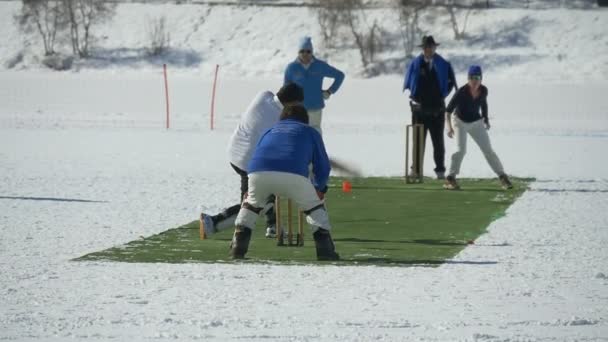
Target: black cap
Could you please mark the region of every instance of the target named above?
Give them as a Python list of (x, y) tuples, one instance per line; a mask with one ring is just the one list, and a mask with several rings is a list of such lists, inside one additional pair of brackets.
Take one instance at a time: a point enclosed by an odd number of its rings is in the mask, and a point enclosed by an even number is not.
[(432, 35), (428, 35), (430, 36), (423, 36), (421, 43), (419, 46), (420, 47), (424, 47), (439, 46), (440, 44), (435, 42), (435, 41)]
[(302, 102), (304, 99), (303, 89), (295, 83), (289, 83), (282, 86), (277, 93), (277, 97), (278, 97), (281, 103)]
[(288, 106), (284, 107), (280, 117), (280, 120), (288, 119), (292, 119), (307, 124), (309, 123), (309, 118), (307, 110), (303, 106), (299, 105)]

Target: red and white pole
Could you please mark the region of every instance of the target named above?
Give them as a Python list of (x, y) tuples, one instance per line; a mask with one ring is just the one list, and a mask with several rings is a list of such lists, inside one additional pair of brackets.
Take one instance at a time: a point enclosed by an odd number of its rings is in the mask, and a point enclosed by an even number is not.
[(164, 79), (165, 89), (166, 109), (166, 129), (169, 129), (170, 125), (169, 96), (168, 84), (167, 73), (167, 68), (166, 64), (163, 64), (163, 69)]
[(212, 91), (211, 107), (210, 114), (210, 129), (213, 130), (214, 128), (214, 115), (215, 101), (216, 89), (217, 79), (218, 75), (219, 65), (216, 65), (214, 79)]

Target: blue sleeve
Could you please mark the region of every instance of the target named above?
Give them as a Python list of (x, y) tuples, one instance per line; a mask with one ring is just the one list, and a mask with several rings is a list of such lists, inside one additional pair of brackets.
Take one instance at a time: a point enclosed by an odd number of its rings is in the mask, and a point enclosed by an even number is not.
[(412, 79), (414, 72), (414, 68), (415, 60), (412, 60), (409, 65), (409, 66), (406, 71), (406, 73), (404, 79), (403, 90), (401, 91), (405, 91), (406, 89), (410, 89), (411, 92), (413, 92), (412, 86), (411, 88), (412, 83)]
[(291, 62), (286, 68), (284, 74), (284, 81), (283, 85), (287, 84), (292, 82), (291, 77)]
[(345, 77), (345, 74), (341, 71), (337, 69), (326, 63), (325, 62), (324, 75), (326, 77), (333, 78), (334, 80), (333, 84), (330, 86), (328, 90), (333, 94), (335, 94), (339, 89)]
[(314, 145), (313, 154), (313, 161), (312, 159), (314, 178), (313, 183), (314, 187), (318, 190), (322, 190), (326, 189), (327, 183), (331, 169), (328, 156), (321, 136), (313, 127), (311, 131), (312, 132)]
[(450, 93), (452, 89), (457, 90), (458, 88), (455, 76), (454, 71), (452, 67), (451, 63), (448, 63), (448, 85), (447, 94), (449, 94)]

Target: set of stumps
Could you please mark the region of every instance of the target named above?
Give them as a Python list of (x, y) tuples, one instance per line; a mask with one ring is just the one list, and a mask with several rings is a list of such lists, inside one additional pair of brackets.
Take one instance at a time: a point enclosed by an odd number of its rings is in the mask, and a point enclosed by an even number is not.
[[(294, 213), (292, 200), (288, 198), (286, 199), (287, 209), (287, 231), (285, 235), (282, 223), (282, 207), (281, 202), (282, 200), (280, 196), (276, 196), (275, 203), (276, 225), (277, 246), (304, 246), (304, 215), (302, 211), (296, 210), (297, 215), (298, 229), (295, 235), (295, 242), (294, 239), (294, 233), (293, 228), (294, 224)], [(285, 242), (285, 236), (287, 241), (287, 245)]]
[[(405, 182), (409, 184), (414, 183), (423, 183), (423, 174), (425, 133), (423, 124), (411, 124), (406, 126), (405, 133), (405, 175), (404, 173)], [(411, 138), (413, 147), (412, 164), (411, 171), (409, 167), (409, 163), (410, 155), (409, 157), (410, 131), (411, 133)]]

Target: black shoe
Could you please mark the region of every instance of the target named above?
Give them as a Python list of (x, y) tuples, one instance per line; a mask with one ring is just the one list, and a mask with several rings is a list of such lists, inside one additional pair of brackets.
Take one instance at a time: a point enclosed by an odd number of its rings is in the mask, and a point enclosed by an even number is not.
[(506, 190), (507, 189), (512, 189), (513, 187), (512, 183), (511, 182), (506, 174), (503, 174), (499, 176), (499, 178), (501, 182), (502, 187)]
[(246, 254), (248, 250), (249, 243), (251, 238), (252, 231), (250, 228), (239, 226), (237, 226), (234, 233), (231, 245), (231, 250), (230, 254), (233, 259), (244, 259)]
[(340, 260), (339, 254), (335, 252), (335, 247), (329, 231), (325, 229), (320, 228), (314, 232), (313, 237), (315, 242), (317, 257), (318, 260), (325, 261), (331, 261)]

